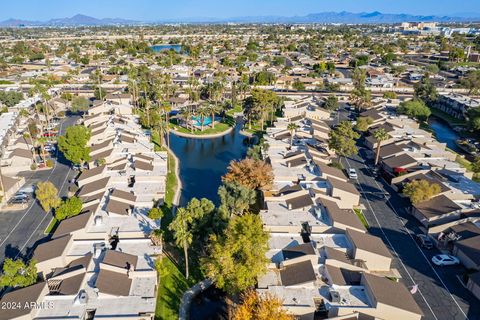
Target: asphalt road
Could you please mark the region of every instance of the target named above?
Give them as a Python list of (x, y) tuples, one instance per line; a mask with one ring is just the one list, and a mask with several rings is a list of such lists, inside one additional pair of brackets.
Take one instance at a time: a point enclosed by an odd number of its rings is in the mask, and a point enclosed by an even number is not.
[[(36, 245), (49, 239), (44, 233), (46, 228), (52, 219), (52, 215), (45, 213), (36, 200), (31, 200), (23, 210), (0, 211), (0, 264), (6, 257), (15, 258), (28, 258), (31, 254)], [(27, 172), (22, 174), (25, 178), (25, 186), (34, 185), (39, 182), (44, 181), (50, 181), (58, 188), (61, 198), (67, 195), (69, 181), (77, 174), (70, 169), (69, 163), (64, 159), (62, 154), (57, 151), (57, 160), (53, 169), (49, 170), (38, 170), (34, 172)], [(79, 116), (74, 116), (63, 119), (60, 129), (62, 135), (66, 128), (74, 124)]]
[(480, 302), (457, 280), (457, 275), (462, 275), (465, 270), (462, 266), (450, 266), (442, 267), (434, 266), (431, 262), (431, 257), (439, 253), (436, 249), (428, 250), (420, 248), (414, 238), (415, 234), (420, 233), (419, 224), (406, 210), (408, 205), (389, 185), (379, 178), (375, 178), (371, 171), (372, 161), (368, 159), (366, 149), (360, 148), (359, 155), (341, 160), (345, 168), (356, 168), (358, 179), (355, 184), (361, 193), (361, 202), (365, 207), (364, 214), (369, 226), (369, 232), (374, 235), (380, 237), (391, 251), (394, 257), (393, 268), (397, 269), (401, 275), (403, 283), (410, 289), (414, 284), (418, 285), (419, 290), (413, 295), (424, 313), (424, 319), (480, 319)]

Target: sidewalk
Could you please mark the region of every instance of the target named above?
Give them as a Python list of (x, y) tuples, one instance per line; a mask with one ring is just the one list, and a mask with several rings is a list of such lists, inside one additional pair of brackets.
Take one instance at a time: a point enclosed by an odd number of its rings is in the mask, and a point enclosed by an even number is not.
[(207, 289), (212, 285), (213, 281), (210, 279), (205, 279), (200, 282), (196, 284), (184, 293), (181, 303), (179, 311), (179, 320), (186, 320), (188, 319), (191, 301), (200, 293)]

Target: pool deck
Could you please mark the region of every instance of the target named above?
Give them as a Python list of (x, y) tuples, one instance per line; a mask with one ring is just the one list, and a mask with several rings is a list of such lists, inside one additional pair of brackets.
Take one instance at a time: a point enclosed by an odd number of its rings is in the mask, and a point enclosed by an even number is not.
[(178, 136), (187, 138), (202, 139), (209, 139), (214, 138), (221, 137), (230, 133), (234, 130), (234, 127), (229, 127), (228, 129), (222, 132), (217, 133), (213, 134), (192, 134), (180, 132), (176, 130), (170, 129), (170, 132)]

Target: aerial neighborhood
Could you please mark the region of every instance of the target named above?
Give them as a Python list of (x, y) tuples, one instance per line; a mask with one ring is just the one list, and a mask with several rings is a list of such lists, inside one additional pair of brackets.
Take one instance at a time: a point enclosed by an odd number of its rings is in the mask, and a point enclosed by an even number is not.
[(338, 13), (307, 16), (273, 21), (209, 21), (186, 23), (148, 23), (118, 19), (98, 19), (83, 15), (43, 22), (13, 19), (0, 22), (0, 320), (21, 319), (193, 319), (267, 320), (368, 319), (480, 319), (480, 26), (479, 19), (455, 17)]

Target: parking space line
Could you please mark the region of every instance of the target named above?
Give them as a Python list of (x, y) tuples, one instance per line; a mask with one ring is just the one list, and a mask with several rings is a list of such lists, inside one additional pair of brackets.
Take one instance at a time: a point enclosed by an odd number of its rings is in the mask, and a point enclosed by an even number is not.
[[(403, 262), (399, 255), (396, 251), (391, 242), (388, 238), (381, 225), (372, 207), (368, 198), (364, 197), (373, 214), (374, 217), (382, 233), (389, 244), (391, 249), (394, 253), (397, 258), (410, 279), (415, 286), (417, 284), (406, 267)], [(423, 299), (427, 305), (434, 318), (438, 320), (438, 319), (429, 303), (428, 302), (422, 292), (420, 288), (418, 288), (418, 291)], [(345, 156), (345, 159), (349, 167), (351, 167), (349, 162), (347, 158)], [(359, 186), (363, 193), (363, 188), (360, 183)]]
[[(446, 285), (443, 280), (432, 265), (430, 261), (413, 237), (411, 232), (406, 227), (405, 222), (403, 221), (393, 205), (387, 197), (386, 204), (390, 203), (390, 207), (400, 221), (402, 225), (404, 230), (409, 236), (414, 243), (418, 250), (419, 250), (429, 266), (440, 281), (443, 287), (445, 288), (452, 299), (465, 317), (465, 319), (469, 319), (455, 298)], [(364, 158), (360, 157), (362, 165), (372, 174), (373, 173), (370, 169), (365, 163)], [(382, 190), (387, 191), (383, 187), (379, 185), (375, 178), (373, 179), (378, 188)], [(376, 219), (376, 214), (372, 211)], [(359, 185), (362, 190), (364, 189)], [(365, 196), (365, 199), (369, 200)], [(346, 159), (346, 160), (348, 164), (348, 160)], [(391, 242), (387, 239), (389, 243)], [(383, 234), (383, 228), (382, 231)]]

